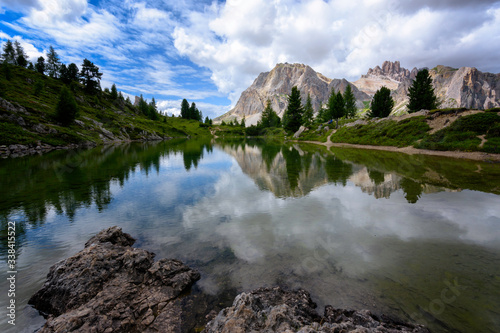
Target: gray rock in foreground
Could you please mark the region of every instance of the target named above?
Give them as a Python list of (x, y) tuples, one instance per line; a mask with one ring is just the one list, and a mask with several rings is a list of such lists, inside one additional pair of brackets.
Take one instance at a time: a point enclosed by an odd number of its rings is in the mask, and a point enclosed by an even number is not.
[(181, 332), (181, 304), (178, 296), (200, 278), (199, 273), (186, 266), (178, 260), (164, 259), (154, 262), (154, 254), (145, 250), (131, 247), (135, 240), (116, 226), (102, 231), (87, 242), (84, 249), (75, 255), (58, 263), (51, 267), (45, 284), (29, 301), (35, 308), (49, 316), (45, 326), (38, 332)]
[(380, 332), (430, 332), (422, 326), (397, 322), (385, 317), (380, 318), (365, 310), (360, 311), (336, 309), (330, 306), (326, 306), (324, 317), (319, 316), (314, 309), (316, 305), (312, 301), (308, 293), (304, 290), (292, 291), (286, 291), (278, 287), (273, 288), (261, 288), (248, 293), (242, 293), (236, 297), (232, 306), (224, 309), (211, 321), (206, 326), (204, 333), (272, 332), (322, 332), (326, 333), (341, 332), (361, 332), (365, 333)]

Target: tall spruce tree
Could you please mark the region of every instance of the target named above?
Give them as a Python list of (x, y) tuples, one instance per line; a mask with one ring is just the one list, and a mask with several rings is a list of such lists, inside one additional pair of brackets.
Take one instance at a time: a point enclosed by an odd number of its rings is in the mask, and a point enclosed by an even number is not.
[(190, 107), (188, 101), (185, 99), (184, 98), (181, 104), (181, 111), (180, 116), (184, 119), (188, 119), (189, 115), (189, 111)]
[(306, 127), (310, 127), (311, 126), (313, 122), (314, 112), (311, 98), (309, 93), (308, 95), (305, 106), (304, 107), (304, 112), (302, 116), (302, 125)]
[(394, 106), (394, 101), (390, 94), (392, 93), (390, 91), (387, 87), (383, 86), (376, 92), (372, 100), (371, 105), (371, 109), (369, 113), (369, 117), (376, 117), (381, 118), (389, 116)]
[(60, 61), (59, 57), (57, 53), (52, 46), (49, 46), (49, 51), (46, 56), (47, 56), (46, 68), (50, 77), (57, 78), (59, 73), (59, 68), (61, 64)]
[[(111, 89), (110, 97), (114, 100), (117, 100), (118, 98), (118, 92), (115, 84), (113, 82)], [(154, 97), (153, 100), (154, 102)]]
[(283, 119), (283, 126), (286, 130), (290, 131), (295, 132), (300, 128), (302, 120), (303, 110), (300, 93), (299, 89), (295, 85), (292, 89), (288, 99), (288, 106), (284, 114)]
[(259, 123), (262, 127), (266, 128), (271, 127), (279, 127), (281, 121), (279, 117), (276, 112), (272, 109), (271, 102), (268, 98), (266, 105), (266, 107), (264, 110), (261, 115), (261, 119)]
[(35, 65), (35, 70), (39, 73), (44, 74), (46, 69), (45, 60), (42, 55), (37, 60), (36, 64)]
[(14, 41), (15, 55), (15, 64), (22, 67), (26, 67), (28, 64), (28, 58), (24, 51), (24, 50), (20, 43), (16, 40)]
[(338, 127), (338, 123), (339, 119), (345, 116), (345, 107), (344, 100), (340, 89), (336, 94), (333, 88), (332, 89), (331, 94), (328, 101), (328, 112), (331, 118), (335, 120), (336, 122), (336, 127)]
[(96, 94), (100, 89), (100, 80), (103, 74), (99, 72), (99, 68), (93, 63), (87, 59), (84, 59), (82, 65), (80, 73), (80, 80), (84, 86), (87, 93), (92, 94)]
[(355, 117), (357, 112), (356, 103), (356, 99), (352, 91), (351, 85), (349, 83), (346, 88), (343, 95), (343, 98), (345, 106), (345, 114), (346, 118), (353, 118)]
[(6, 63), (14, 65), (16, 62), (16, 55), (15, 50), (13, 44), (10, 40), (7, 40), (3, 47), (2, 60), (5, 64)]
[(416, 77), (408, 91), (409, 102), (408, 107), (410, 113), (419, 111), (423, 109), (427, 110), (431, 110), (437, 108), (437, 98), (434, 92), (434, 89), (432, 85), (432, 80), (427, 69), (423, 69), (417, 73)]
[(78, 107), (73, 95), (69, 89), (64, 85), (61, 89), (58, 102), (56, 106), (56, 117), (58, 121), (67, 126), (73, 122), (76, 118), (78, 114)]

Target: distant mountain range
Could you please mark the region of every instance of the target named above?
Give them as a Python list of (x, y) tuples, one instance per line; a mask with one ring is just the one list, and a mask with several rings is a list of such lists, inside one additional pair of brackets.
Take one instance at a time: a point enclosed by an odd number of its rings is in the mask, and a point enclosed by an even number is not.
[[(297, 86), (301, 92), (301, 96), (304, 104), (309, 93), (316, 113), (327, 100), (332, 88), (344, 92), (346, 87), (350, 85), (357, 100), (358, 107), (363, 108), (372, 98), (375, 93), (380, 87), (385, 86), (391, 89), (395, 104), (393, 113), (398, 114), (405, 113), (408, 101), (407, 92), (418, 71), (417, 67), (410, 70), (401, 67), (399, 61), (391, 62), (386, 60), (381, 67), (370, 68), (366, 74), (356, 81), (350, 82), (344, 79), (331, 79), (315, 71), (309, 66), (302, 64), (277, 64), (271, 71), (259, 74), (251, 86), (242, 93), (235, 107), (227, 113), (215, 119), (227, 121), (234, 119), (240, 120), (244, 117), (247, 125), (255, 124), (259, 119), (268, 99), (274, 109), (281, 118), (287, 106), (287, 99), (293, 86)], [(472, 67), (463, 67), (457, 69), (441, 65), (429, 70), (441, 108), (456, 107), (462, 107), (474, 109), (485, 109), (495, 107), (500, 107), (500, 74), (484, 73)]]

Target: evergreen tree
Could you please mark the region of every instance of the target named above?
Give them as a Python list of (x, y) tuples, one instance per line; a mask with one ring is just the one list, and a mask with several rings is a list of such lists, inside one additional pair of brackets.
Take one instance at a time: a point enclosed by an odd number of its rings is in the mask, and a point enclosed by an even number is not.
[(302, 122), (303, 126), (308, 127), (312, 126), (314, 114), (313, 116), (314, 111), (312, 105), (312, 101), (309, 93), (307, 99), (305, 106), (304, 107), (304, 112), (302, 118)]
[(37, 59), (37, 63), (35, 65), (35, 70), (39, 73), (44, 74), (44, 73), (46, 69), (45, 60), (42, 55)]
[(344, 101), (345, 105), (345, 114), (346, 118), (353, 118), (355, 117), (357, 112), (356, 103), (356, 99), (352, 91), (351, 85), (347, 85), (346, 89), (343, 96)]
[(369, 113), (369, 117), (377, 117), (381, 118), (389, 116), (394, 106), (394, 101), (390, 94), (390, 90), (384, 86), (376, 92), (371, 103), (371, 110)]
[(79, 70), (76, 64), (72, 63), (68, 65), (68, 78), (71, 82), (74, 81), (78, 81), (79, 79)]
[(157, 109), (156, 102), (153, 96), (151, 103), (150, 101), (149, 106), (149, 115), (148, 115), (150, 119), (154, 120), (158, 120), (159, 118), (158, 110)]
[(408, 93), (409, 101), (408, 108), (410, 113), (419, 111), (423, 109), (427, 110), (431, 110), (437, 108), (437, 98), (434, 92), (434, 89), (432, 85), (432, 80), (427, 69), (423, 69), (417, 73), (416, 79), (413, 81), (412, 85), (409, 89)]
[(96, 94), (100, 89), (100, 80), (103, 74), (99, 72), (99, 68), (93, 63), (87, 59), (83, 60), (82, 68), (80, 72), (80, 80), (84, 85), (86, 92), (90, 94)]
[[(115, 84), (113, 83), (112, 87), (111, 88), (111, 97), (113, 100), (117, 100), (118, 98), (118, 92)], [(153, 100), (154, 102), (154, 97)]]
[(244, 128), (246, 127), (245, 121), (245, 117), (243, 117), (241, 121), (240, 126)]
[(295, 86), (291, 89), (291, 93), (288, 99), (288, 106), (284, 114), (283, 119), (283, 126), (286, 130), (290, 131), (295, 132), (300, 128), (303, 114), (303, 110), (300, 93), (299, 89)]
[(281, 121), (279, 117), (276, 112), (272, 109), (271, 105), (271, 101), (268, 99), (266, 104), (266, 108), (265, 109), (261, 115), (260, 126), (265, 127), (263, 128), (274, 127), (279, 127)]
[(184, 98), (181, 104), (181, 111), (180, 116), (184, 119), (189, 119), (189, 111), (190, 107), (188, 101), (185, 99)]
[(6, 80), (10, 81), (12, 79), (12, 75), (11, 66), (8, 61), (4, 61), (2, 64), (2, 70), (4, 77), (5, 75)]
[(139, 101), (138, 106), (139, 111), (144, 115), (148, 117), (149, 115), (149, 107), (148, 103), (144, 100), (143, 96), (141, 93)]
[(315, 119), (316, 122), (319, 123), (324, 123), (330, 120), (331, 118), (329, 114), (328, 108), (322, 107), (321, 107)]
[(71, 82), (71, 81), (68, 76), (70, 76), (67, 74), (69, 74), (67, 66), (65, 64), (61, 64), (61, 65), (59, 68), (59, 77), (62, 82), (66, 84), (70, 84)]
[(336, 121), (336, 127), (338, 127), (338, 120), (344, 116), (345, 116), (345, 106), (342, 94), (340, 90), (336, 94), (333, 88), (332, 89), (328, 102), (328, 112), (331, 119), (335, 119)]
[(35, 71), (35, 67), (32, 62), (29, 62), (28, 65), (28, 70)]
[(15, 64), (17, 65), (25, 68), (28, 64), (28, 58), (24, 51), (24, 50), (20, 43), (16, 40), (15, 42), (14, 40), (15, 56)]
[(50, 77), (57, 78), (59, 73), (60, 61), (59, 57), (57, 53), (52, 46), (49, 47), (49, 51), (47, 54), (47, 63), (46, 68)]
[(56, 119), (63, 124), (67, 126), (73, 122), (76, 118), (78, 114), (78, 107), (73, 95), (69, 89), (64, 85), (61, 89), (58, 102), (56, 106)]
[(16, 55), (15, 50), (13, 44), (10, 40), (7, 40), (3, 47), (2, 60), (5, 63), (11, 64), (15, 64), (16, 62)]
[(208, 125), (209, 123), (210, 125), (210, 120), (208, 116), (207, 115), (204, 121), (204, 123)]

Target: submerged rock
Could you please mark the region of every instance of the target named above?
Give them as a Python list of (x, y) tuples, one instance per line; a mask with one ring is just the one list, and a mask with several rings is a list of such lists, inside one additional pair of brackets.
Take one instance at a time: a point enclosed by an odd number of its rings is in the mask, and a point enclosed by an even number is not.
[(179, 295), (201, 277), (198, 272), (173, 259), (164, 259), (154, 262), (154, 254), (145, 250), (131, 247), (135, 240), (116, 226), (102, 231), (87, 242), (84, 249), (75, 255), (58, 263), (51, 267), (45, 284), (29, 301), (35, 308), (49, 316), (45, 325), (39, 332), (172, 332), (181, 332), (181, 310)]
[(279, 287), (272, 288), (261, 288), (248, 293), (242, 293), (236, 297), (232, 306), (224, 309), (211, 321), (206, 326), (204, 333), (261, 332), (322, 332), (326, 333), (341, 332), (362, 332), (366, 333), (385, 332), (430, 332), (422, 326), (404, 323), (385, 317), (380, 318), (366, 310), (359, 311), (338, 309), (329, 306), (325, 308), (324, 317), (315, 312), (316, 305), (311, 299), (309, 293), (303, 290), (287, 291)]

